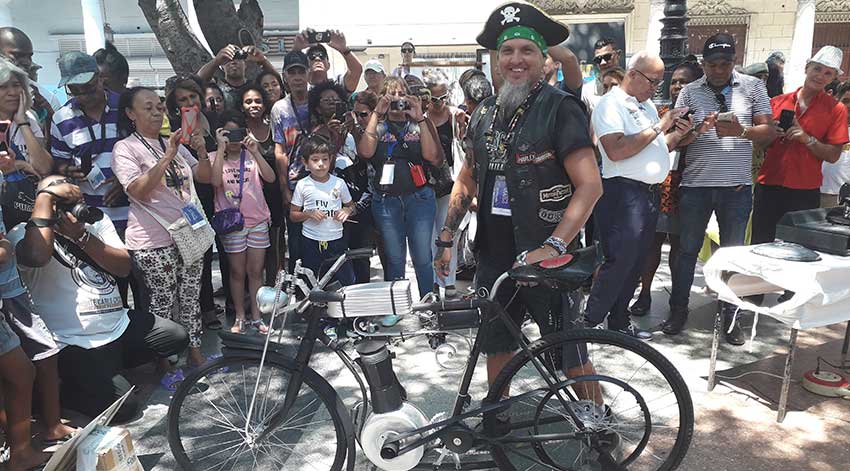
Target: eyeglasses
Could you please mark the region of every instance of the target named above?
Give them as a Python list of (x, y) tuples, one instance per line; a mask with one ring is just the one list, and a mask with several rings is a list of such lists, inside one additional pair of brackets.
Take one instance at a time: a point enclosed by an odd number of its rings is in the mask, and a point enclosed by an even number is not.
[(638, 73), (647, 80), (651, 87), (654, 88), (658, 87), (663, 81), (663, 77), (658, 79), (652, 79), (639, 70), (637, 69), (632, 69)]
[(613, 57), (614, 57), (614, 53), (613, 52), (611, 53), (607, 53), (593, 58), (593, 62), (597, 64), (598, 65), (602, 63), (603, 61), (607, 63), (612, 61)]
[(308, 58), (310, 61), (314, 61), (318, 60), (322, 61), (327, 60), (327, 58), (324, 54), (317, 52), (309, 55)]
[(77, 85), (66, 85), (65, 88), (66, 93), (70, 96), (83, 96), (92, 94), (97, 91), (98, 85), (96, 81), (94, 81), (87, 84)]
[(371, 112), (365, 111), (361, 112), (358, 112), (354, 111), (355, 115), (360, 118), (365, 118), (369, 116)]
[(448, 93), (444, 94), (444, 95), (436, 97), (431, 97), (431, 101), (434, 103), (442, 102), (447, 100), (448, 96)]
[(414, 49), (412, 48), (402, 48), (401, 51), (403, 53), (413, 53), (414, 51)]
[(728, 107), (726, 101), (725, 95), (719, 91), (715, 91), (715, 97), (718, 103), (719, 108), (718, 109), (719, 112), (724, 113), (728, 112)]

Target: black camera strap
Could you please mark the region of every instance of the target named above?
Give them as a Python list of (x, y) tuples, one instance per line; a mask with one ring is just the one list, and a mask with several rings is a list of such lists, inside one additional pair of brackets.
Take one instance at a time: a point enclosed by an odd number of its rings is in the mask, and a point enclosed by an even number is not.
[[(183, 179), (180, 174), (178, 164), (176, 159), (172, 159), (166, 171), (168, 178), (166, 178), (166, 185), (174, 188), (178, 195), (182, 200), (182, 192)], [(134, 132), (135, 137), (142, 143), (158, 162), (165, 153), (166, 149), (165, 143), (163, 141), (162, 136), (158, 136), (158, 140), (162, 151), (162, 155), (154, 149), (146, 139), (137, 132)]]
[[(54, 242), (65, 252), (74, 257), (78, 261), (85, 263), (101, 273), (108, 274), (110, 273), (102, 267), (80, 247), (66, 237), (54, 231)], [(79, 263), (74, 263), (74, 259), (69, 259), (65, 253), (61, 253), (54, 249), (52, 256), (59, 263), (72, 271), (79, 267)], [(95, 237), (92, 233), (90, 237)]]

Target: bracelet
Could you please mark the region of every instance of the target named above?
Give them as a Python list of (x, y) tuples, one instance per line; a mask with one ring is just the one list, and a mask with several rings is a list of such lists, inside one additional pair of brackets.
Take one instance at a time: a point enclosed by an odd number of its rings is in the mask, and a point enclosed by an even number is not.
[(456, 230), (452, 230), (451, 228), (446, 225), (445, 225), (440, 229), (440, 233), (444, 232), (448, 232), (450, 235), (452, 239), (454, 239), (456, 235)]
[(422, 122), (426, 121), (427, 118), (423, 117), (421, 120), (416, 121), (416, 124), (421, 124)]
[(745, 139), (747, 138), (747, 135), (750, 129), (749, 127), (743, 126), (742, 127), (742, 132), (739, 137)]
[(449, 248), (453, 247), (453, 240), (451, 240), (445, 241), (439, 238), (436, 238), (434, 242), (435, 246), (439, 248)]
[(812, 146), (818, 142), (817, 140), (814, 136), (810, 135), (808, 140), (806, 144), (807, 147), (811, 147)]
[(558, 253), (558, 255), (565, 255), (568, 251), (568, 245), (562, 238), (555, 236), (551, 236), (544, 241), (543, 245), (548, 245), (554, 248)]

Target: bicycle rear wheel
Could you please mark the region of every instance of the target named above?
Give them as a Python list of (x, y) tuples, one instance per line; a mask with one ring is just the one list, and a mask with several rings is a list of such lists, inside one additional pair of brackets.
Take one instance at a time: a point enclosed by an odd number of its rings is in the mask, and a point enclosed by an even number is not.
[[(521, 352), (507, 364), (492, 386), (485, 401), (493, 404), (508, 396), (528, 395), (499, 409), (498, 418), (504, 431), (510, 428), (510, 434), (491, 450), (500, 470), (543, 470), (628, 469), (632, 471), (660, 471), (676, 469), (685, 456), (693, 434), (693, 405), (686, 384), (674, 366), (660, 353), (645, 343), (618, 333), (594, 329), (565, 331), (546, 336), (530, 345), (530, 356)], [(555, 373), (551, 387), (530, 361), (535, 358)], [(576, 424), (574, 415), (584, 427)], [(568, 406), (573, 414), (566, 412)]]
[[(328, 383), (312, 370), (305, 369), (303, 383), (297, 399), (286, 420), (259, 443), (256, 439), (274, 413), (282, 404), (293, 373), (292, 368), (268, 358), (260, 372), (258, 357), (224, 357), (207, 365), (187, 378), (176, 391), (168, 411), (168, 441), (176, 460), (185, 471), (254, 470), (275, 470), (336, 471), (342, 469), (346, 453), (346, 442), (340, 402), (335, 392)], [(251, 420), (246, 419), (258, 376), (259, 384)]]

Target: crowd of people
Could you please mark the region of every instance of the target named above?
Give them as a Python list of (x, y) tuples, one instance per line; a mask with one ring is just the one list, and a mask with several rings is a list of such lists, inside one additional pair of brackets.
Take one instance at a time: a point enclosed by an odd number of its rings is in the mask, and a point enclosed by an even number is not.
[[(673, 336), (685, 330), (696, 261), (711, 214), (717, 215), (721, 246), (743, 245), (751, 221), (753, 243), (773, 241), (776, 223), (785, 212), (837, 204), (838, 187), (850, 180), (849, 122), (850, 82), (840, 82), (842, 51), (827, 45), (807, 62), (805, 83), (798, 90), (783, 91), (781, 53), (741, 70), (735, 68), (736, 39), (723, 33), (706, 40), (701, 59), (691, 56), (671, 70), (670, 106), (658, 110), (653, 100), (664, 80), (665, 64), (654, 54), (639, 50), (626, 59), (620, 44), (604, 37), (594, 44), (595, 79), (585, 82), (577, 56), (564, 45), (569, 29), (526, 3), (520, 18), (506, 8), (493, 11), (477, 41), (497, 54), (493, 72), (503, 79), (496, 91), (483, 71), (470, 68), (454, 84), (442, 69), (414, 69), (414, 44), (402, 44), (403, 64), (388, 74), (380, 60), (359, 61), (340, 31), (331, 31), (327, 43), (310, 43), (311, 29), (299, 33), (279, 72), (257, 47), (228, 45), (197, 72), (168, 78), (163, 94), (148, 87), (127, 87), (130, 67), (112, 44), (92, 55), (74, 51), (60, 57), (61, 83), (70, 98), (64, 105), (38, 83), (29, 37), (13, 26), (0, 29), (0, 124), (5, 130), (0, 147), (3, 190), (0, 200), (0, 295), (2, 302), (0, 367), (7, 410), (3, 420), (12, 453), (7, 468), (24, 471), (44, 460), (29, 441), (31, 400), (34, 383), (46, 444), (61, 444), (76, 432), (62, 423), (60, 404), (93, 417), (130, 388), (124, 369), (154, 361), (166, 388), (173, 389), (188, 371), (209, 362), (202, 352), (202, 332), (227, 327), (233, 333), (269, 332), (255, 302), (256, 290), (299, 261), (319, 275), (346, 249), (377, 247), (385, 281), (404, 278), (409, 254), (416, 277), (416, 295), (458, 296), (456, 274), (470, 249), (476, 254), (474, 289), (490, 289), (502, 271), (565, 254), (582, 244), (600, 243), (606, 259), (592, 282), (585, 315), (576, 312), (573, 295), (541, 286), (518, 286), (500, 292), (516, 320), (529, 313), (545, 334), (577, 321), (584, 327), (602, 326), (645, 340), (653, 336), (631, 320), (650, 312), (652, 282), (667, 242), (672, 285), (668, 318), (660, 330)], [(518, 347), (505, 326), (495, 322), (483, 326), (489, 379), (493, 380)], [(345, 264), (335, 277), (344, 286), (374, 279), (368, 259)], [(726, 340), (738, 346), (744, 341), (733, 306), (724, 306)], [(330, 76), (329, 48), (344, 58), (345, 73)], [(133, 418), (139, 406), (130, 399), (115, 420)], [(214, 251), (223, 277), (220, 292), (212, 284)], [(380, 323), (392, 327), (399, 319), (388, 315)], [(588, 369), (586, 358), (566, 367)], [(185, 367), (178, 368), (177, 356), (186, 353)], [(473, 219), (475, 236), (463, 230)], [(455, 88), (464, 100), (452, 100)]]

